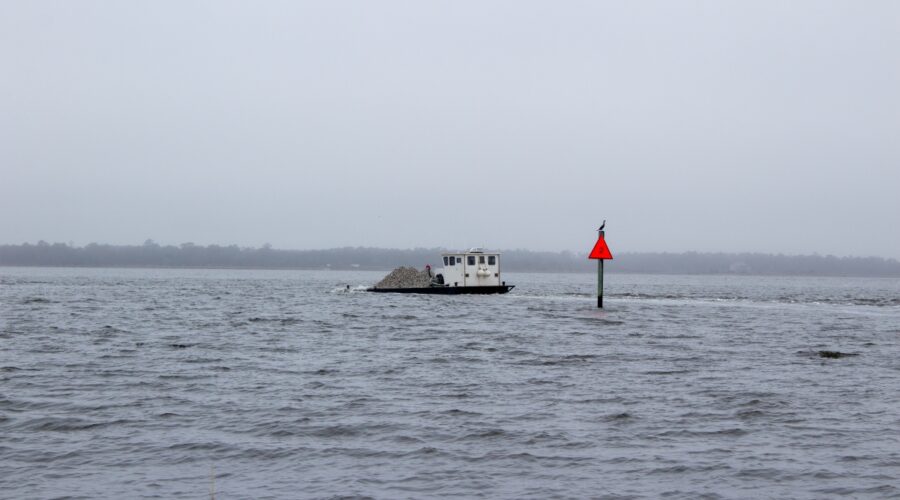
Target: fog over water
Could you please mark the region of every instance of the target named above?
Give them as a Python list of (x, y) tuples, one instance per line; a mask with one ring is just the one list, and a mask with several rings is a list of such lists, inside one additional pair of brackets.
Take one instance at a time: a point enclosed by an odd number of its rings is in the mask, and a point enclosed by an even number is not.
[(232, 244), (304, 249), (346, 246), (531, 248), (537, 250), (589, 250), (595, 228), (605, 217), (614, 251), (747, 251), (900, 257), (897, 187), (900, 183), (900, 5), (896, 2), (522, 2), (53, 2), (0, 3), (0, 243), (51, 242), (139, 244), (149, 237), (161, 243)]

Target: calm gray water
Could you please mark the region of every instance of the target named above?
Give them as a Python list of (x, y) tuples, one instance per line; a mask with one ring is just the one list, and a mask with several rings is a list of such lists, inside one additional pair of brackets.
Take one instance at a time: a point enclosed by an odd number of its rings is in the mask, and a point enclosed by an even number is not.
[[(509, 295), (444, 297), (373, 294), (342, 289), (376, 282), (385, 273), (274, 271), (0, 268), (0, 498), (209, 498), (213, 488), (216, 498), (442, 497), (542, 498), (819, 498), (848, 495), (859, 498), (900, 497), (900, 280), (811, 278), (607, 275), (607, 310), (595, 310), (594, 275), (507, 274), (504, 279), (519, 286)], [(820, 357), (822, 349), (853, 354), (836, 360)]]

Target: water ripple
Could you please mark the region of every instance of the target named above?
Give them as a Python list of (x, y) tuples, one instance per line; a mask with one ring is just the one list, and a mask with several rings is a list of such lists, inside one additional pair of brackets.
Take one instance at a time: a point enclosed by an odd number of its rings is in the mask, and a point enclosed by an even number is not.
[(609, 275), (607, 309), (594, 309), (592, 275), (506, 275), (518, 287), (509, 295), (477, 297), (396, 296), (361, 292), (382, 273), (192, 270), (4, 269), (0, 275), (0, 489), (8, 498), (195, 498), (208, 496), (212, 484), (221, 498), (401, 498), (440, 497), (527, 498), (609, 498), (890, 497), (900, 495), (900, 418), (900, 284), (897, 280)]

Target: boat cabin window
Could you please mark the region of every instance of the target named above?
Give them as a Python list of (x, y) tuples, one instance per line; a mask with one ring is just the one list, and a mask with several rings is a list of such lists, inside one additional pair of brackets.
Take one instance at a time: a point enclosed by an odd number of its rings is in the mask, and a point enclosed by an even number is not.
[(446, 256), (443, 257), (443, 262), (446, 267), (448, 264), (448, 257)]
[(479, 256), (479, 264), (484, 264), (485, 262), (485, 256)]
[(475, 265), (475, 256), (468, 256), (468, 265), (473, 266)]
[(496, 264), (496, 256), (490, 255), (492, 256), (488, 256), (488, 264), (493, 266), (494, 265)]
[(451, 266), (455, 265), (455, 258), (454, 256), (450, 256), (449, 259), (449, 265)]

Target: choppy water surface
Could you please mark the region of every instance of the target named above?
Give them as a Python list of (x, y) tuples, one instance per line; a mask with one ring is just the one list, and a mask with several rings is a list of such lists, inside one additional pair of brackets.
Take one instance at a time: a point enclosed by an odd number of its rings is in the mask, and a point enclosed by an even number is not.
[[(342, 289), (376, 282), (384, 273), (192, 270), (134, 270), (1, 268), (0, 279), (0, 497), (208, 498), (213, 487), (216, 498), (276, 498), (358, 496), (389, 498), (452, 496), (504, 498), (593, 497), (750, 498), (892, 497), (900, 496), (900, 284), (899, 280), (607, 275), (607, 310), (595, 310), (594, 275), (505, 275), (517, 287), (510, 295), (449, 297), (372, 294)], [(852, 354), (835, 360), (819, 356), (824, 350)]]

